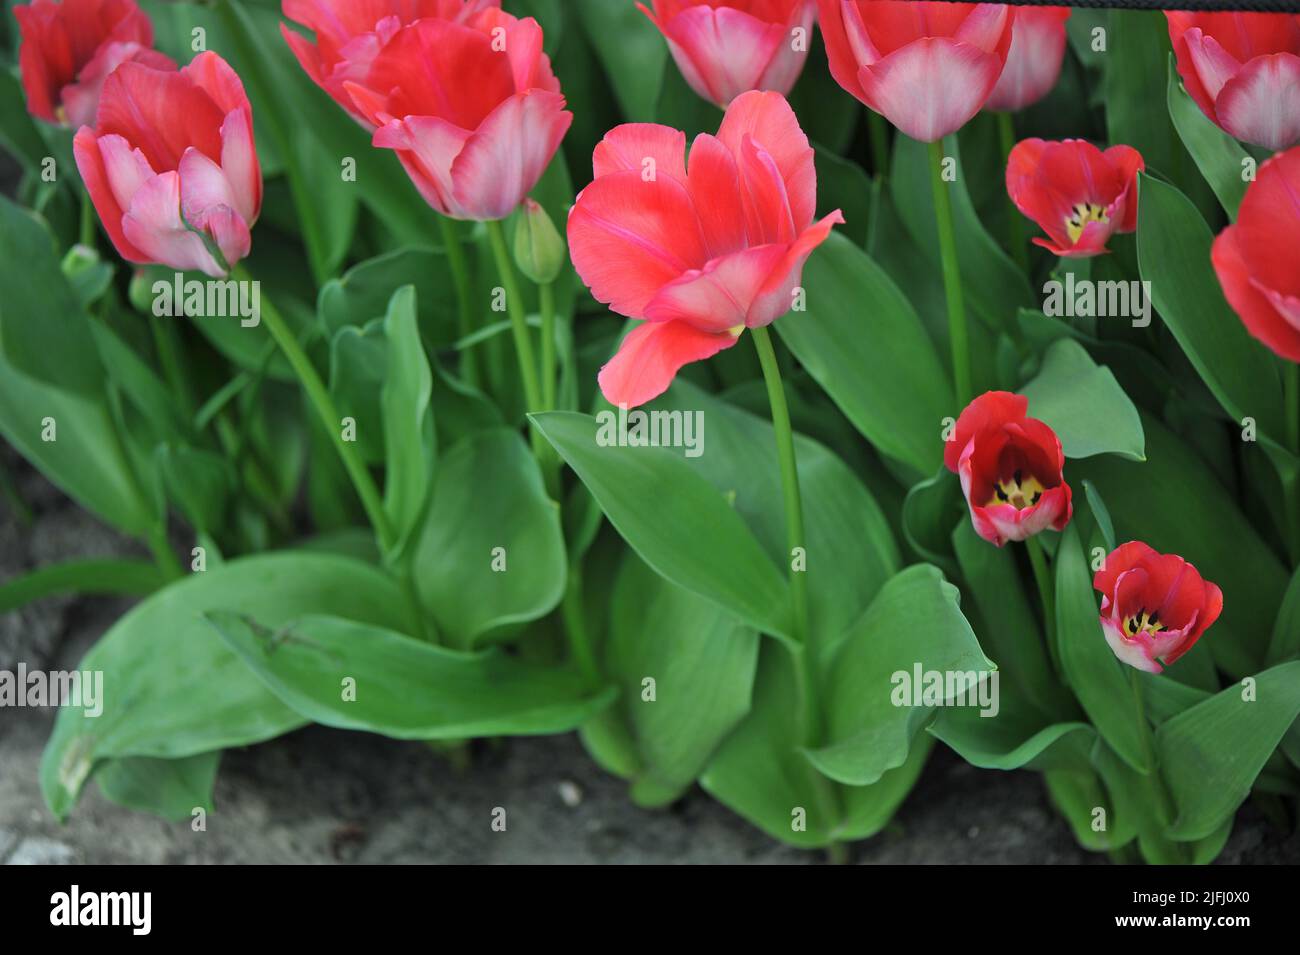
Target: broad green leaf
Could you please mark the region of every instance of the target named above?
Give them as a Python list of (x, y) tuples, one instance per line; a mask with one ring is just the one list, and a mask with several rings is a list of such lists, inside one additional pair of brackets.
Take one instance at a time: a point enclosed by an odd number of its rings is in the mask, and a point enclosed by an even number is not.
[(1103, 58), (1104, 80), (1102, 91), (1106, 124), (1106, 143), (1131, 145), (1141, 153), (1148, 169), (1158, 171), (1168, 177), (1204, 211), (1214, 205), (1213, 196), (1184, 150), (1170, 115), (1167, 102), (1167, 63), (1171, 50), (1167, 25), (1163, 18), (1144, 11), (1112, 9), (1107, 34), (1108, 48)]
[[(92, 322), (89, 326), (109, 378), (117, 385), (130, 403), (149, 423), (157, 437), (179, 438), (190, 434), (192, 430), (167, 387), (143, 358), (117, 334), (107, 322)], [(173, 321), (165, 318), (158, 321)]]
[[(319, 320), (332, 336), (345, 326), (363, 326), (386, 314), (394, 291), (402, 286), (413, 285), (415, 290), (415, 307), (422, 336), (433, 347), (447, 346), (457, 338), (457, 305), (452, 276), (445, 254), (440, 250), (421, 247), (405, 247), (362, 262), (348, 270), (341, 278), (329, 280), (319, 291), (317, 306)], [(472, 246), (466, 246), (466, 255), (470, 254)]]
[(1177, 73), (1174, 58), (1171, 54), (1168, 69), (1167, 102), (1169, 114), (1182, 142), (1195, 161), (1202, 175), (1210, 185), (1229, 217), (1234, 219), (1248, 184), (1244, 175), (1248, 167), (1253, 168), (1254, 161), (1237, 140), (1210, 120), (1184, 89)]
[(1282, 663), (1300, 656), (1300, 568), (1292, 576), (1283, 597), (1272, 632), (1272, 638), (1267, 649), (1266, 660), (1269, 664)]
[(941, 466), (933, 477), (915, 484), (907, 491), (902, 510), (902, 522), (903, 534), (909, 546), (922, 559), (938, 566), (947, 574), (958, 576), (950, 542), (954, 526), (967, 519), (968, 514), (957, 477)]
[(653, 447), (620, 447), (600, 437), (604, 431), (616, 438), (616, 426), (578, 413), (552, 412), (532, 416), (533, 421), (591, 492), (614, 527), (647, 564), (669, 580), (731, 611), (744, 622), (773, 635), (790, 635), (786, 583), (749, 528), (724, 497), (676, 451)]
[[(1215, 479), (1203, 461), (1157, 419), (1143, 415), (1147, 461), (1139, 464), (1108, 455), (1070, 463), (1069, 480), (1087, 479), (1104, 497), (1119, 542), (1140, 538), (1160, 552), (1179, 554), (1196, 566), (1205, 579), (1218, 584), (1225, 594), (1223, 614), (1202, 640), (1221, 669), (1238, 678), (1262, 669), (1268, 642), (1288, 576), (1275, 554), (1238, 508), (1231, 493)], [(1177, 678), (1179, 663), (1169, 671)]]
[(839, 208), (847, 221), (839, 228), (861, 248), (866, 243), (872, 188), (872, 181), (857, 163), (842, 158), (826, 148), (818, 146), (814, 148), (817, 177), (819, 215), (825, 215)]
[(620, 721), (637, 754), (637, 770), (632, 781), (632, 798), (641, 805), (662, 805), (677, 799), (699, 775), (720, 742), (749, 711), (760, 636), (714, 604), (658, 576), (633, 554), (624, 559), (612, 599), (612, 618), (601, 656), (603, 675), (619, 689), (617, 704), (595, 718), (596, 722)]
[(353, 239), (359, 208), (359, 199), (364, 191), (357, 182), (345, 178), (343, 162), (323, 154), (314, 132), (304, 125), (298, 124), (291, 129), (289, 154), (295, 170), (291, 173), (291, 188), (303, 190), (312, 214), (306, 216), (300, 205), (301, 233), (317, 284), (322, 284), (335, 274), (345, 259)]
[(1191, 862), (1191, 848), (1169, 839), (1165, 831), (1169, 823), (1167, 801), (1161, 788), (1162, 784), (1157, 774), (1141, 774), (1116, 754), (1100, 737), (1093, 748), (1092, 761), (1104, 781), (1114, 805), (1114, 820), (1107, 820), (1114, 826), (1135, 831), (1143, 859), (1151, 864), (1186, 864)]
[(815, 770), (800, 750), (803, 742), (799, 737), (799, 692), (790, 661), (790, 646), (776, 641), (762, 641), (750, 715), (729, 735), (708, 765), (700, 781), (703, 788), (722, 803), (776, 839), (808, 849), (825, 846), (838, 837), (841, 819), (837, 785)]
[(358, 452), (369, 465), (385, 461), (384, 420), (381, 404), (388, 368), (388, 344), (384, 321), (381, 317), (363, 325), (344, 325), (334, 333), (330, 348), (329, 389), (341, 418), (352, 418), (355, 423), (355, 445)]
[(1089, 723), (1069, 722), (1046, 725), (1026, 736), (1015, 722), (1006, 718), (1006, 711), (994, 718), (984, 719), (976, 712), (954, 707), (941, 710), (937, 719), (929, 728), (930, 733), (950, 747), (969, 763), (980, 768), (1002, 770), (1029, 768), (1042, 771), (1068, 771), (1078, 766), (1096, 735)]
[(1115, 657), (1106, 641), (1101, 627), (1097, 600), (1092, 585), (1092, 577), (1075, 524), (1070, 524), (1061, 537), (1055, 558), (1056, 622), (1059, 655), (1066, 680), (1100, 734), (1122, 759), (1140, 773), (1149, 772), (1148, 758), (1143, 746), (1140, 724), (1135, 719), (1131, 691), (1123, 666)]
[(237, 481), (233, 466), (226, 458), (213, 452), (184, 445), (163, 444), (157, 447), (155, 458), (168, 498), (173, 501), (191, 527), (202, 534), (217, 533), (223, 529), (227, 505), (230, 497), (236, 491)]
[[(898, 552), (884, 513), (851, 468), (823, 445), (796, 434), (795, 447), (803, 503), (812, 640), (819, 655), (836, 645), (881, 587), (899, 568)], [(783, 501), (774, 429), (766, 419), (743, 411), (683, 381), (677, 383), (648, 409), (701, 415), (700, 454), (686, 460), (729, 500), (778, 567), (789, 566)]]
[(1112, 521), (1108, 510), (1100, 493), (1092, 482), (1086, 479), (1082, 482), (1089, 508), (1101, 534), (1108, 553), (1114, 551), (1118, 545)]
[(499, 628), (541, 617), (557, 605), (563, 593), (567, 571), (558, 511), (546, 494), (539, 468), (519, 434), (503, 428), (471, 434), (440, 459), (424, 520), (413, 541), (413, 571), (416, 590), (450, 644), (467, 649)]
[(202, 619), (205, 611), (232, 610), (254, 615), (271, 627), (306, 613), (328, 613), (397, 629), (407, 626), (407, 605), (396, 583), (372, 566), (357, 561), (323, 554), (284, 552), (232, 561), (177, 582), (137, 605), (107, 632), (80, 663), (79, 670), (103, 671), (105, 691), (102, 714), (92, 718), (80, 707), (62, 706), (41, 762), (41, 787), (50, 810), (61, 820), (70, 811), (85, 780), (102, 759), (132, 756), (180, 758), (265, 740), (291, 730), (305, 722), (254, 678)]
[(571, 731), (614, 699), (612, 688), (591, 696), (579, 674), (570, 670), (528, 664), (497, 648), (470, 654), (432, 645), (383, 627), (325, 615), (309, 615), (275, 627), (264, 626), (248, 615), (222, 610), (204, 615), (225, 643), (282, 702), (307, 719), (338, 728), (373, 732), (400, 739), (457, 740), (480, 736), (545, 734)]
[(102, 398), (94, 400), (41, 383), (0, 359), (0, 433), (31, 463), (49, 479), (83, 506), (119, 529), (136, 536), (146, 533), (156, 522), (153, 504), (137, 484), (132, 464), (117, 437), (117, 424)]
[(954, 415), (955, 401), (948, 375), (912, 306), (878, 265), (848, 238), (834, 233), (809, 259), (804, 271), (807, 311), (790, 313), (774, 325), (784, 342), (858, 429), (885, 455), (899, 460), (920, 475), (933, 473), (942, 460), (942, 442), (938, 439), (943, 417)]
[(1072, 339), (1062, 339), (1049, 347), (1037, 376), (1020, 390), (1029, 400), (1029, 415), (1047, 423), (1058, 435), (1067, 458), (1081, 458), (1110, 452), (1139, 462), (1144, 459), (1145, 440), (1138, 412), (1109, 369), (1096, 364), (1082, 346)]
[(36, 121), (27, 110), (25, 95), (17, 72), (10, 70), (0, 71), (0, 143), (30, 171), (38, 169), (49, 152), (36, 125)]
[(1290, 661), (1256, 674), (1253, 686), (1233, 685), (1164, 722), (1156, 732), (1156, 744), (1162, 771), (1179, 813), (1168, 834), (1179, 840), (1205, 839), (1220, 828), (1247, 796), (1256, 777), (1300, 712), (1300, 661)]
[(45, 385), (58, 387), (85, 397), (95, 397), (103, 393), (104, 370), (91, 334), (90, 321), (60, 266), (53, 238), (45, 226), (34, 216), (4, 197), (0, 197), (0, 285), (6, 290), (0, 301), (0, 353), (7, 364)]
[(1257, 421), (1262, 432), (1276, 438), (1282, 434), (1282, 398), (1277, 363), (1268, 350), (1253, 339), (1227, 303), (1209, 259), (1213, 236), (1194, 205), (1175, 188), (1143, 173), (1139, 177), (1140, 206), (1138, 236), (1138, 251), (1142, 279), (1150, 282), (1152, 302), (1204, 382), (1214, 394), (1230, 418), (1239, 422), (1248, 415)]
[(148, 757), (130, 757), (106, 760), (95, 772), (95, 780), (104, 796), (111, 802), (132, 810), (148, 812), (172, 821), (190, 821), (196, 808), (210, 814), (213, 810), (212, 791), (221, 756), (220, 750), (178, 759), (163, 759)]
[[(1136, 835), (1131, 813), (1118, 813), (1111, 804), (1111, 799), (1096, 771), (1090, 767), (1078, 770), (1070, 769), (1050, 770), (1044, 773), (1044, 781), (1052, 803), (1071, 828), (1078, 843), (1089, 851), (1100, 852), (1115, 850), (1131, 842)], [(1093, 827), (1103, 823), (1106, 827), (1099, 831)], [(1098, 808), (1105, 812), (1105, 817), (1097, 815)]]
[(1052, 669), (1043, 626), (1026, 593), (1032, 577), (1017, 568), (1015, 553), (1011, 548), (995, 548), (976, 534), (968, 519), (962, 519), (952, 533), (952, 544), (963, 578), (973, 597), (984, 629), (976, 629), (980, 645), (998, 666), (1002, 691), (1024, 696), (1044, 717), (1071, 718), (1074, 714), (1061, 702), (1067, 697)]
[(960, 611), (958, 591), (933, 566), (915, 565), (892, 577), (842, 643), (828, 670), (824, 705), (827, 743), (807, 753), (812, 764), (832, 779), (854, 786), (875, 783), (885, 771), (902, 765), (913, 737), (932, 716), (936, 706), (952, 705), (959, 695), (961, 704), (994, 709), (996, 696), (990, 696), (992, 663), (986, 659), (970, 627)]
[(381, 393), (386, 465), (385, 471), (384, 508), (397, 536), (395, 548), (400, 550), (417, 525), (427, 500), (433, 466), (434, 434), (430, 406), (432, 376), (417, 325), (414, 287), (404, 286), (393, 294), (384, 323), (387, 346), (387, 369)]
[(842, 821), (835, 835), (843, 841), (856, 841), (874, 836), (888, 824), (917, 781), (933, 747), (933, 739), (923, 735), (913, 741), (905, 761), (902, 765), (885, 773), (877, 783), (867, 786), (844, 787), (840, 789), (840, 797), (843, 808)]
[(573, 0), (578, 20), (601, 62), (626, 119), (633, 122), (653, 122), (665, 69), (676, 69), (668, 63), (668, 46), (652, 22), (632, 4), (613, 4), (605, 0)]

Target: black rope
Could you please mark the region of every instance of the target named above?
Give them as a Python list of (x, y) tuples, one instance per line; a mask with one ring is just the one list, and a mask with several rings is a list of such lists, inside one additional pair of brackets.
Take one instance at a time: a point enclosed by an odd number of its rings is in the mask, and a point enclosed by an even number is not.
[[(1013, 5), (1036, 6), (1063, 6), (1085, 8), (1106, 8), (1161, 11), (1165, 10), (1279, 12), (1300, 13), (1300, 0), (1004, 0)], [(959, 0), (959, 2), (979, 2), (979, 0)]]

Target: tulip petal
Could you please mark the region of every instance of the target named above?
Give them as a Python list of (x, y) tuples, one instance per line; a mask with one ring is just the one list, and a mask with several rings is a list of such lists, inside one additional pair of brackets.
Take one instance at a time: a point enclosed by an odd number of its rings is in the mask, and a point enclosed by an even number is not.
[(198, 270), (214, 277), (224, 277), (224, 272), (212, 257), (198, 234), (186, 228), (180, 214), (180, 176), (173, 170), (154, 176), (136, 192), (129, 210), (122, 218), (124, 236), (141, 252), (142, 261), (164, 265), (180, 270)]
[(652, 400), (668, 388), (679, 369), (686, 364), (706, 359), (736, 343), (738, 338), (725, 331), (719, 334), (702, 331), (685, 322), (646, 322), (636, 327), (627, 335), (614, 357), (601, 369), (598, 380), (602, 393), (612, 405), (635, 407)]
[(1187, 31), (1183, 38), (1200, 88), (1211, 103), (1217, 98), (1222, 88), (1241, 68), (1242, 64), (1224, 49), (1215, 37), (1205, 35), (1200, 28), (1192, 28)]
[(770, 274), (784, 259), (786, 247), (778, 244), (752, 247), (711, 261), (701, 270), (690, 270), (663, 287), (645, 308), (645, 318), (652, 322), (684, 321), (696, 328), (713, 333), (720, 333), (747, 323), (751, 306)]
[(221, 167), (232, 188), (235, 209), (250, 227), (255, 222), (259, 214), (262, 200), (262, 179), (253, 137), (253, 123), (250, 109), (240, 108), (228, 114), (221, 127)]
[(572, 122), (573, 114), (564, 110), (565, 100), (560, 94), (540, 89), (531, 89), (508, 98), (493, 110), (468, 140), (451, 168), (454, 198), (464, 217), (479, 220), (503, 219), (510, 214), (539, 180)]
[(739, 167), (731, 151), (711, 134), (701, 134), (692, 142), (687, 177), (688, 190), (696, 211), (709, 257), (716, 258), (742, 249), (746, 246), (745, 209), (741, 196)]
[(956, 472), (959, 458), (963, 455), (968, 443), (993, 429), (1001, 428), (1006, 422), (1023, 419), (1028, 411), (1028, 400), (1025, 396), (1003, 391), (990, 391), (980, 396), (968, 404), (959, 416), (954, 426), (951, 439), (945, 443), (944, 455), (945, 465), (950, 471)]
[(221, 145), (219, 133), (225, 114), (205, 91), (197, 86), (186, 71), (172, 72), (153, 69), (137, 62), (125, 62), (105, 80), (98, 111), (96, 131), (100, 134), (119, 134), (142, 151), (153, 169), (160, 172), (175, 170), (184, 151), (193, 145), (212, 158), (220, 157)]
[[(408, 116), (404, 121), (393, 119), (376, 129), (372, 141), (375, 147), (393, 149), (423, 198), (434, 208), (444, 215), (459, 215), (460, 208), (455, 198), (451, 172), (452, 165), (463, 149), (471, 133), (437, 117), (427, 116)], [(350, 90), (357, 100), (357, 90)]]
[(569, 216), (567, 232), (573, 266), (598, 301), (608, 304), (615, 313), (638, 318), (659, 289), (688, 270), (702, 268), (709, 259), (695, 210), (685, 185), (672, 176), (645, 182), (636, 172), (626, 171), (601, 176), (583, 190)]
[[(147, 261), (145, 255), (128, 240), (122, 228), (123, 215), (135, 193), (153, 174), (144, 157), (120, 136), (110, 135), (97, 138), (89, 127), (82, 127), (74, 137), (73, 146), (77, 167), (100, 220), (119, 254), (128, 261), (139, 263)], [(104, 151), (106, 144), (112, 160), (113, 170), (110, 174)]]
[(746, 135), (742, 140), (738, 165), (740, 173), (740, 191), (745, 217), (746, 230), (749, 245), (793, 242), (796, 231), (789, 200), (780, 171), (771, 155), (754, 141), (752, 136)]
[(813, 151), (789, 103), (779, 93), (754, 91), (741, 94), (732, 101), (718, 130), (717, 138), (741, 161), (743, 139), (747, 134), (772, 157), (783, 179), (796, 232), (803, 231), (812, 221), (816, 211), (816, 176)]
[(1237, 241), (1241, 226), (1226, 227), (1214, 241), (1211, 251), (1211, 260), (1225, 297), (1252, 336), (1286, 360), (1300, 363), (1300, 329), (1285, 319), (1251, 280), (1250, 267)]
[[(597, 145), (593, 153), (593, 179), (613, 172), (629, 170), (642, 174), (652, 171), (654, 176), (666, 174), (684, 182), (687, 178), (686, 163), (686, 134), (665, 125), (647, 123), (629, 123), (612, 128)], [(653, 165), (647, 165), (646, 160), (653, 160)]]
[(784, 24), (766, 23), (744, 11), (728, 7), (691, 6), (670, 19), (662, 28), (674, 58), (684, 76), (697, 94), (724, 108), (738, 95), (757, 88), (763, 74), (787, 38)]
[(911, 138), (924, 142), (934, 142), (960, 128), (978, 112), (995, 86), (1003, 66), (1003, 60), (972, 45), (943, 37), (924, 37), (906, 45), (872, 65), (862, 67), (857, 76), (867, 103)]
[(834, 225), (841, 224), (845, 221), (841, 211), (837, 209), (804, 231), (786, 250), (781, 262), (773, 269), (750, 309), (747, 324), (751, 327), (765, 326), (789, 312), (793, 304), (793, 293), (802, 280), (802, 268), (811, 254), (828, 236)]
[(1284, 149), (1300, 141), (1300, 57), (1287, 52), (1253, 58), (1234, 76), (1225, 83), (1215, 103), (1217, 117), (1224, 129), (1237, 138), (1275, 151)]
[(1104, 636), (1116, 657), (1122, 662), (1134, 668), (1145, 672), (1156, 673), (1162, 672), (1162, 666), (1148, 655), (1139, 641), (1126, 639), (1115, 623), (1109, 619), (1102, 619), (1101, 623)]

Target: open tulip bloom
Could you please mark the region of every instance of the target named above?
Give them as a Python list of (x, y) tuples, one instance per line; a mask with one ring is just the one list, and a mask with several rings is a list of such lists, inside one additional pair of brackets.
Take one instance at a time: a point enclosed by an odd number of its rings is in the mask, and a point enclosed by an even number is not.
[(1143, 542), (1131, 541), (1119, 547), (1105, 558), (1104, 566), (1094, 577), (1094, 588), (1102, 593), (1100, 620), (1105, 639), (1120, 661), (1139, 670), (1158, 673), (1184, 655), (1219, 617), (1223, 607), (1223, 595), (1219, 587), (1203, 579), (1195, 567), (1176, 554), (1160, 554)]
[(1134, 232), (1138, 215), (1136, 175), (1146, 167), (1140, 154), (1130, 146), (1116, 145), (1103, 151), (1083, 140), (1049, 142), (1034, 138), (1017, 143), (1010, 153), (1006, 171), (1006, 190), (1017, 209), (1047, 232), (1048, 239), (1034, 238), (1034, 243), (1061, 257), (1089, 257), (1105, 252), (1106, 243), (1113, 234)]
[[(910, 787), (944, 785), (924, 764), (935, 744), (978, 766), (1043, 771), (1064, 832), (1119, 861), (1204, 862), (1215, 857), (1250, 791), (1299, 792), (1300, 640), (1294, 629), (1300, 542), (1300, 18), (1294, 15), (1109, 11), (1104, 54), (1084, 14), (1042, 5), (854, 0), (300, 0), (174, 4), (151, 26), (156, 0), (36, 0), (14, 7), (21, 46), (0, 52), (26, 96), (0, 97), (0, 139), (15, 186), (0, 206), (0, 436), (36, 470), (150, 555), (68, 562), (0, 581), (0, 611), (71, 590), (139, 597), (82, 664), (104, 675), (103, 717), (76, 701), (60, 706), (39, 774), (43, 798), (61, 820), (93, 778), (109, 799), (166, 815), (209, 804), (220, 750), (260, 744), (310, 722), (463, 752), (472, 738), (571, 733), (646, 806), (713, 797), (777, 841), (839, 857), (883, 828)], [(9, 481), (0, 458), (0, 507), (34, 480)], [(1124, 824), (1092, 829), (1096, 806)]]
[(974, 528), (980, 537), (1000, 547), (1007, 541), (1022, 541), (1048, 528), (1062, 531), (1072, 515), (1071, 489), (1061, 476), (1065, 460), (1059, 439), (1046, 423), (1026, 416), (1028, 401), (1025, 397), (1004, 392), (989, 392), (973, 400), (957, 419), (951, 439), (945, 444), (944, 466), (958, 474)]
[(816, 221), (816, 175), (811, 147), (787, 101), (780, 94), (749, 92), (732, 101), (716, 136), (701, 133), (694, 141), (687, 161), (685, 133), (655, 124), (630, 124), (612, 129), (593, 152), (593, 182), (580, 193), (568, 220), (568, 238), (575, 269), (597, 299), (621, 315), (642, 320), (625, 338), (616, 355), (600, 372), (600, 387), (611, 404), (634, 407), (663, 393), (684, 364), (705, 359), (735, 344), (744, 329), (765, 327), (790, 310), (805, 260), (844, 216), (837, 210)]

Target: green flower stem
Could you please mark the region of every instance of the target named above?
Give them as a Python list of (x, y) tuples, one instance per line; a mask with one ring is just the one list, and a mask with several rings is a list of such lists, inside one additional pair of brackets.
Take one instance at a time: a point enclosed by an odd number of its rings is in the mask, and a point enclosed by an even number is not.
[[(324, 383), (282, 316), (266, 296), (262, 296), (261, 317), (301, 383), (332, 441), (359, 496), (384, 554), (390, 553), (395, 542), (394, 535), (375, 482), (353, 444), (343, 440), (340, 416)], [(236, 266), (230, 274), (238, 281), (252, 281), (243, 266)]]
[(889, 134), (889, 125), (884, 117), (872, 110), (868, 109), (868, 131), (876, 175), (882, 179), (887, 178), (890, 165)]
[[(775, 353), (767, 327), (756, 327), (751, 330), (764, 376), (775, 430), (784, 501), (788, 549), (788, 559), (792, 561), (795, 550), (804, 551), (804, 535), (803, 516), (793, 437), (785, 394)], [(791, 593), (795, 635), (800, 642), (806, 643), (808, 639), (808, 601), (805, 574), (792, 568), (790, 574)]]
[(968, 334), (956, 242), (951, 201), (947, 185), (942, 178), (943, 148), (942, 141), (935, 141), (929, 145), (932, 186), (947, 308), (955, 390), (958, 406), (963, 407), (972, 399)]
[(535, 412), (542, 410), (542, 396), (538, 381), (538, 369), (523, 307), (523, 301), (516, 278), (503, 227), (500, 221), (488, 221), (486, 225), (498, 273), (505, 292), (507, 311), (511, 324), (528, 411)]
[[(1157, 805), (1162, 828), (1173, 823), (1177, 815), (1176, 807), (1162, 776), (1150, 723), (1146, 716), (1140, 672), (1135, 668), (1124, 665), (1127, 671), (1134, 705), (1134, 717), (1138, 724), (1144, 762), (1149, 769), (1146, 779), (1147, 785)], [(1185, 855), (1185, 844), (1170, 840), (1169, 845), (1181, 856)], [(1190, 857), (1179, 860), (1190, 863)]]
[(190, 379), (184, 372), (180, 355), (181, 347), (175, 328), (166, 322), (172, 321), (150, 314), (149, 321), (159, 359), (164, 375), (173, 395), (179, 403), (185, 418), (192, 419), (195, 411), (194, 401), (189, 384)]
[[(793, 434), (780, 370), (767, 326), (751, 328), (767, 389), (775, 433), (783, 494), (790, 566), (790, 585), (794, 635), (798, 644), (789, 647), (799, 700), (800, 735), (805, 747), (813, 748), (821, 744), (822, 723), (817, 690), (817, 680), (811, 646), (806, 572), (793, 570), (794, 551), (805, 553), (805, 540), (802, 507)], [(823, 812), (831, 829), (841, 816), (835, 784), (816, 769), (809, 767)], [(828, 849), (831, 862), (845, 862), (846, 850), (842, 843), (832, 842)]]
[(556, 310), (554, 286), (550, 281), (538, 285), (541, 316), (541, 351), (542, 399), (544, 410), (556, 410), (557, 381), (556, 375), (557, 365), (556, 342)]
[[(1022, 272), (1028, 273), (1028, 263), (1023, 216), (1012, 202), (1010, 209), (1008, 239), (1013, 260)], [(1004, 170), (1016, 138), (1013, 113), (1008, 112), (997, 112), (997, 119)]]
[(79, 229), (79, 244), (91, 248), (95, 248), (95, 222), (96, 214), (88, 192), (83, 190), (81, 194)]
[(146, 536), (146, 542), (157, 566), (166, 579), (170, 581), (178, 579), (184, 576), (184, 571), (169, 543), (166, 530), (165, 517), (160, 523), (152, 528)]
[(1024, 542), (1030, 561), (1043, 610), (1045, 633), (1049, 654), (1055, 670), (1058, 675), (1062, 673), (1056, 638), (1056, 629), (1054, 587), (1053, 581), (1044, 552), (1036, 537), (1030, 536)]
[(566, 587), (561, 608), (561, 613), (571, 658), (576, 664), (580, 673), (593, 688), (600, 685), (601, 679), (599, 666), (586, 624), (584, 612), (582, 570), (580, 561), (574, 560), (569, 564)]
[[(466, 256), (453, 220), (441, 214), (438, 218), (441, 227), (443, 242), (455, 288), (458, 306), (458, 323), (459, 337), (464, 338), (474, 331), (470, 277)], [(465, 349), (460, 356), (462, 377), (470, 385), (477, 386), (479, 381), (477, 358), (472, 349)]]

